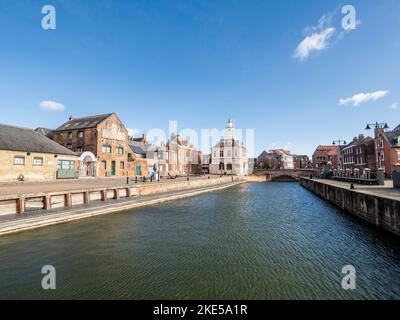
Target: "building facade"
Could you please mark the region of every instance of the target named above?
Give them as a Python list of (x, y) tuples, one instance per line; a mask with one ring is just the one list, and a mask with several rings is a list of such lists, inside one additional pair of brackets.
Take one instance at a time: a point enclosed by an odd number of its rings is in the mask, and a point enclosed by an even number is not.
[(149, 143), (145, 134), (141, 138), (137, 138), (129, 137), (129, 145), (130, 151), (128, 154), (128, 176), (146, 177), (150, 177), (155, 175), (159, 171), (158, 150), (158, 146)]
[(341, 149), (342, 169), (345, 171), (349, 171), (352, 175), (354, 172), (354, 170), (361, 174), (367, 169), (371, 172), (376, 171), (375, 146), (375, 142), (373, 138), (369, 137), (364, 137), (362, 134), (357, 137), (353, 138), (353, 141), (346, 145)]
[(127, 176), (128, 144), (128, 134), (127, 130), (115, 113), (108, 114), (76, 118), (70, 117), (70, 119), (52, 132), (52, 139), (61, 145), (74, 152), (78, 153), (79, 157), (79, 175), (82, 177), (96, 177)]
[(298, 170), (301, 169), (307, 169), (311, 167), (310, 160), (308, 156), (306, 155), (293, 155), (294, 167), (294, 169)]
[(177, 175), (199, 174), (202, 173), (202, 152), (193, 146), (188, 140), (183, 138), (179, 135), (175, 135), (173, 134), (170, 139), (167, 143), (164, 151), (161, 156), (163, 160), (164, 166), (164, 174)]
[(384, 170), (386, 176), (389, 177), (393, 174), (395, 164), (400, 164), (400, 125), (391, 131), (385, 131), (384, 128), (375, 128), (375, 151), (376, 167)]
[(248, 175), (249, 169), (249, 164), (247, 156), (247, 150), (243, 143), (235, 137), (235, 129), (233, 125), (233, 122), (229, 119), (226, 126), (223, 138), (212, 148), (210, 169), (210, 173), (215, 174), (230, 174), (242, 176), (244, 175)]
[(0, 125), (0, 181), (4, 182), (7, 181), (11, 182), (24, 181), (49, 181), (59, 179), (77, 178), (77, 155), (69, 149), (63, 147), (45, 136), (41, 133), (29, 129), (6, 125)]
[(337, 146), (327, 146), (319, 145), (315, 151), (314, 152), (312, 158), (313, 168), (317, 170), (322, 170), (325, 165), (329, 170), (332, 170), (340, 168), (340, 163), (338, 153), (339, 155), (339, 147)]

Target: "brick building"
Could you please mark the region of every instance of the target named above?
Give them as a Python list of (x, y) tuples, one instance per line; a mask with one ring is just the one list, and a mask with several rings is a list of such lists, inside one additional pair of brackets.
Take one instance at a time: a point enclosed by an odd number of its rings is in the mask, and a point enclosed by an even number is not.
[(384, 171), (386, 176), (391, 176), (394, 170), (394, 165), (400, 162), (400, 125), (391, 131), (387, 131), (383, 128), (375, 128), (375, 148), (376, 164), (377, 168), (382, 168)]
[(34, 131), (30, 129), (6, 125), (0, 125), (0, 181), (43, 181), (67, 178), (77, 178), (77, 155), (70, 150), (58, 144), (39, 132)]
[(160, 156), (161, 160), (163, 160), (161, 165), (162, 174), (165, 175), (169, 173), (172, 175), (176, 175), (199, 174), (202, 172), (202, 152), (193, 146), (188, 140), (183, 138), (179, 135), (172, 135), (170, 139), (167, 143), (165, 147)]
[(99, 115), (77, 118), (70, 117), (70, 119), (53, 131), (51, 137), (56, 142), (79, 155), (79, 175), (90, 177), (123, 176), (127, 176), (128, 144), (128, 131), (114, 112), (109, 114)]
[(346, 145), (341, 149), (342, 167), (343, 170), (347, 170), (353, 173), (356, 168), (361, 175), (365, 169), (369, 169), (372, 173), (376, 170), (375, 147), (375, 142), (373, 138), (369, 137), (364, 137), (362, 134), (357, 137), (353, 138), (353, 141)]
[(317, 170), (322, 170), (325, 165), (330, 170), (332, 170), (337, 169), (341, 167), (339, 156), (339, 152), (340, 148), (337, 146), (327, 146), (319, 145), (315, 151), (314, 152), (312, 158), (313, 168)]
[(158, 153), (159, 147), (148, 142), (146, 135), (141, 136), (143, 137), (137, 138), (129, 137), (129, 146), (130, 150), (128, 154), (128, 175), (131, 176), (145, 177), (149, 177), (158, 172), (159, 168)]
[(291, 154), (290, 151), (282, 149), (277, 149), (275, 150), (264, 151), (258, 156), (257, 161), (258, 167), (265, 169), (272, 169), (276, 170), (278, 169), (283, 170), (294, 169), (294, 155)]
[(310, 160), (308, 156), (306, 155), (293, 155), (294, 169), (305, 169), (310, 168)]

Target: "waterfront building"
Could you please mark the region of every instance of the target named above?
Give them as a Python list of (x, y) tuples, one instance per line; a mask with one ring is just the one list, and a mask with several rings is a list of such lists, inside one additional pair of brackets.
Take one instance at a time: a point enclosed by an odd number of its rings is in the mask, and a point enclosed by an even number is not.
[(144, 133), (142, 137), (138, 138), (129, 137), (129, 142), (128, 142), (130, 150), (128, 154), (128, 176), (142, 176), (149, 177), (155, 174), (159, 167), (158, 156), (158, 146), (149, 143), (145, 134)]
[(242, 141), (239, 140), (235, 135), (235, 130), (233, 123), (230, 118), (224, 131), (224, 136), (212, 149), (210, 169), (210, 173), (215, 174), (230, 174), (242, 176), (244, 175), (248, 175), (248, 167), (249, 165), (247, 155), (247, 150)]
[(338, 156), (340, 152), (339, 146), (333, 145), (319, 145), (314, 152), (312, 157), (313, 167), (315, 169), (321, 171), (325, 165), (327, 169), (332, 170), (336, 169), (340, 169), (341, 165), (340, 164), (339, 156)]
[(387, 130), (383, 127), (377, 126), (374, 131), (375, 135), (375, 150), (376, 166), (384, 171), (386, 176), (389, 177), (393, 174), (394, 169), (394, 165), (400, 163), (400, 124), (395, 129), (391, 131)]
[(53, 141), (41, 133), (30, 129), (0, 124), (0, 181), (42, 181), (77, 177), (77, 154)]
[(165, 160), (163, 168), (164, 174), (178, 175), (199, 174), (202, 172), (202, 152), (189, 142), (189, 140), (183, 138), (179, 135), (172, 134), (164, 149), (164, 151), (161, 156), (161, 159)]
[(309, 157), (306, 155), (293, 155), (294, 167), (294, 169), (306, 169), (311, 167), (309, 166), (311, 166)]
[(79, 154), (79, 175), (82, 177), (96, 177), (123, 176), (127, 176), (128, 144), (128, 131), (115, 113), (109, 114), (98, 115), (76, 118), (70, 117), (68, 121), (64, 123), (52, 132), (51, 138), (61, 145)]
[(288, 150), (280, 149), (264, 151), (258, 156), (257, 161), (258, 165), (261, 169), (265, 169), (282, 170), (294, 169), (294, 156)]
[(370, 172), (376, 171), (375, 146), (375, 142), (373, 138), (369, 137), (364, 137), (361, 133), (358, 137), (354, 137), (352, 141), (341, 149), (342, 168), (345, 174), (358, 176), (364, 174), (366, 169)]
[(290, 151), (282, 149), (277, 149), (275, 150), (270, 150), (270, 153), (274, 155), (278, 161), (278, 165), (280, 170), (294, 169), (294, 160), (293, 155), (291, 155)]

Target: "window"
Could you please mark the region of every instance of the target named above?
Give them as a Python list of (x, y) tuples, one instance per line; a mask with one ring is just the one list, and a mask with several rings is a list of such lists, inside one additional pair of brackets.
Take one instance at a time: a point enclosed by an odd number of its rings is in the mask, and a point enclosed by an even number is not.
[(72, 149), (72, 144), (67, 144), (67, 146), (65, 146), (69, 149)]
[(229, 157), (233, 156), (231, 154), (231, 151), (227, 151), (227, 156)]
[(71, 160), (58, 160), (58, 170), (75, 170), (75, 161)]
[(14, 159), (14, 165), (25, 165), (25, 157), (19, 156), (15, 156)]
[(104, 170), (108, 169), (107, 168), (107, 162), (106, 161), (102, 161), (101, 163), (103, 171)]
[(83, 153), (83, 148), (82, 147), (78, 147), (76, 151), (78, 153)]
[(220, 157), (223, 157), (224, 155), (224, 151), (222, 149), (220, 152)]
[(120, 162), (120, 170), (124, 170), (124, 162)]
[(214, 158), (216, 158), (217, 157), (216, 152), (215, 150), (214, 152)]
[(111, 153), (111, 146), (109, 145), (103, 145), (102, 149), (103, 153)]
[(132, 154), (130, 153), (128, 153), (128, 162), (132, 162), (133, 161)]
[(227, 170), (232, 170), (232, 164), (227, 164)]
[(117, 147), (116, 152), (118, 155), (123, 155), (124, 153), (124, 148), (120, 147)]
[(68, 135), (68, 139), (72, 139), (72, 137), (73, 133), (71, 132), (69, 132)]
[(39, 157), (34, 157), (33, 160), (33, 165), (36, 166), (43, 166), (43, 158)]
[(399, 153), (398, 151), (397, 156), (398, 161), (400, 161), (400, 151)]
[(78, 134), (78, 138), (83, 139), (84, 137), (84, 131), (79, 131)]

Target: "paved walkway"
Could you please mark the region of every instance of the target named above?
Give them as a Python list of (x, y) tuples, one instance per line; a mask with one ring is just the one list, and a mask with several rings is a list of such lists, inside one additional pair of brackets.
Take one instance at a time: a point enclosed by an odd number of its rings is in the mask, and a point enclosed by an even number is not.
[[(400, 189), (393, 189), (393, 181), (387, 180), (383, 186), (373, 185), (364, 185), (354, 184), (356, 189), (354, 191), (372, 195), (375, 196), (391, 199), (398, 200), (400, 201)], [(346, 189), (350, 189), (351, 183), (333, 180), (323, 179), (312, 179), (326, 184), (327, 184), (339, 187)]]
[(109, 213), (122, 211), (145, 206), (153, 205), (167, 201), (171, 201), (231, 187), (245, 182), (242, 180), (235, 182), (200, 188), (191, 189), (179, 192), (172, 192), (148, 196), (143, 196), (126, 199), (114, 200), (109, 200), (105, 202), (99, 201), (84, 205), (78, 205), (68, 209), (63, 208), (57, 209), (44, 210), (23, 214), (15, 214), (0, 217), (0, 235), (9, 234), (56, 224), (64, 223), (76, 220), (95, 216)]
[[(103, 178), (89, 179), (85, 178), (81, 179), (65, 180), (60, 180), (45, 182), (22, 182), (0, 183), (0, 196), (22, 194), (40, 193), (69, 191), (86, 189), (100, 187), (112, 187), (116, 186), (127, 185), (127, 177), (114, 177), (110, 178)], [(158, 182), (154, 181), (153, 183), (170, 183), (180, 181), (186, 181), (188, 177), (181, 177), (174, 179), (163, 178)], [(208, 175), (206, 176), (191, 176), (190, 180), (208, 179)], [(135, 184), (135, 177), (129, 177), (129, 184)], [(220, 176), (210, 175), (211, 179), (217, 178)], [(142, 180), (138, 178), (138, 183), (143, 184)], [(147, 178), (145, 184), (151, 183)]]

